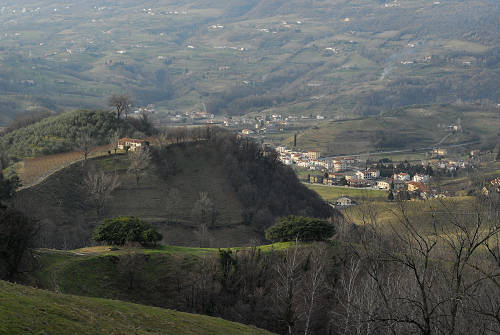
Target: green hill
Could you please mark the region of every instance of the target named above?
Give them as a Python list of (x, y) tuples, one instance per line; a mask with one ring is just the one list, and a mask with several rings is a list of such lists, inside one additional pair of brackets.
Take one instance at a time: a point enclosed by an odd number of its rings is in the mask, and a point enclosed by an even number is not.
[(33, 123), (26, 126), (22, 125), (4, 133), (0, 133), (0, 151), (3, 157), (15, 161), (30, 157), (38, 157), (58, 153), (72, 152), (80, 149), (80, 144), (85, 137), (89, 137), (91, 146), (110, 144), (110, 136), (116, 132), (122, 136), (141, 136), (150, 135), (152, 131), (151, 125), (132, 118), (124, 118), (118, 119), (113, 112), (98, 110), (77, 110), (44, 118), (40, 121), (34, 118)]
[(61, 335), (70, 333), (79, 334), (213, 334), (271, 334), (266, 331), (212, 317), (185, 313), (113, 300), (81, 297), (54, 293), (0, 281), (0, 334), (16, 335), (25, 334), (46, 334)]
[[(209, 229), (211, 246), (220, 247), (247, 245), (253, 240), (263, 240), (263, 230), (271, 225), (277, 217), (293, 214), (321, 217), (331, 216), (330, 209), (322, 199), (299, 182), (293, 170), (276, 162), (273, 157), (263, 155), (257, 145), (245, 142), (245, 146), (233, 136), (226, 137), (221, 134), (216, 140), (172, 145), (160, 152), (153, 146), (154, 159), (147, 173), (137, 186), (134, 176), (128, 173), (129, 160), (126, 154), (92, 159), (83, 169), (82, 164), (75, 164), (54, 174), (38, 185), (18, 192), (14, 204), (40, 221), (42, 229), (39, 247), (75, 248), (90, 245), (91, 232), (104, 218), (126, 215), (138, 216), (154, 224), (164, 236), (164, 243), (179, 245), (199, 246), (200, 238), (197, 234), (199, 226), (193, 209), (202, 191), (206, 192), (213, 205), (216, 220)], [(121, 185), (113, 191), (103, 211), (99, 213), (91, 203), (85, 184), (89, 171), (103, 171), (109, 174), (117, 173)]]
[(112, 113), (104, 111), (75, 111), (47, 118), (33, 124), (0, 135), (0, 146), (6, 155), (15, 160), (36, 156), (64, 152), (73, 151), (77, 145), (78, 140), (83, 134), (88, 132), (95, 141), (95, 144), (104, 144), (109, 143), (109, 135), (116, 129), (125, 125), (122, 121), (118, 120)]

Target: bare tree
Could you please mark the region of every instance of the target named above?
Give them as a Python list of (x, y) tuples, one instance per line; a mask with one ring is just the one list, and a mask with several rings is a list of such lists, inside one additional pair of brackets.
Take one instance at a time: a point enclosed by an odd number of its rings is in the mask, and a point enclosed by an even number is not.
[(153, 138), (152, 144), (159, 149), (160, 152), (168, 146), (171, 142), (167, 133), (167, 131), (163, 130)]
[(207, 192), (200, 192), (198, 200), (195, 203), (192, 211), (192, 215), (195, 222), (198, 226), (198, 233), (200, 237), (200, 246), (205, 247), (209, 246), (209, 228), (214, 225), (215, 225), (217, 217), (217, 212), (214, 205), (212, 201), (209, 197)]
[[(495, 315), (500, 315), (499, 302), (478, 294), (485, 291), (485, 287), (495, 287), (494, 281), (500, 274), (495, 266), (496, 239), (500, 231), (500, 223), (497, 216), (480, 201), (467, 210), (450, 199), (443, 201), (432, 201), (424, 203), (398, 202), (396, 208), (390, 210), (394, 220), (387, 224), (387, 230), (378, 224), (378, 218), (368, 213), (361, 217), (365, 223), (359, 245), (352, 247), (362, 263), (365, 276), (358, 275), (359, 271), (347, 271), (355, 276), (358, 290), (353, 290), (350, 285), (343, 285), (349, 288), (343, 290), (344, 304), (347, 299), (349, 308), (345, 310), (363, 312), (363, 326), (398, 333), (440, 334), (487, 333), (493, 330), (500, 331)], [(365, 310), (367, 297), (377, 296), (376, 309)], [(344, 334), (350, 333), (346, 326), (353, 320), (351, 312), (344, 312), (346, 323)], [(362, 297), (352, 293), (361, 292), (360, 287), (371, 288), (372, 292)], [(489, 248), (493, 251), (488, 261), (483, 258)]]
[(347, 259), (340, 273), (338, 281), (331, 288), (335, 293), (338, 303), (337, 307), (332, 312), (332, 316), (335, 326), (338, 330), (339, 334), (348, 335), (346, 334), (366, 335), (373, 334), (373, 322), (378, 306), (379, 301), (376, 288), (376, 282), (369, 276), (364, 275), (361, 271), (364, 265), (360, 259), (354, 255), (350, 255)]
[(311, 318), (314, 310), (317, 304), (318, 296), (321, 292), (319, 291), (325, 286), (325, 266), (326, 250), (324, 246), (314, 246), (308, 258), (309, 270), (304, 275), (302, 284), (303, 286), (304, 314), (305, 324), (304, 335), (308, 335), (310, 331)]
[(88, 174), (84, 180), (84, 184), (88, 192), (89, 198), (95, 206), (99, 215), (104, 212), (106, 203), (111, 197), (113, 191), (120, 186), (119, 178), (117, 174), (106, 174), (103, 170), (99, 171), (91, 170)]
[(118, 149), (118, 143), (120, 138), (120, 134), (119, 131), (113, 131), (109, 137), (110, 150), (113, 150), (115, 155)]
[(92, 150), (96, 145), (96, 141), (95, 140), (90, 132), (91, 131), (86, 131), (82, 133), (79, 136), (76, 141), (77, 148), (82, 154), (83, 158), (82, 165), (84, 165), (88, 158)]
[(167, 216), (169, 220), (173, 220), (174, 217), (178, 210), (181, 203), (180, 193), (178, 189), (176, 188), (171, 188), (168, 192), (167, 196), (167, 200), (165, 205), (167, 213)]
[(120, 256), (118, 264), (118, 271), (123, 279), (126, 283), (129, 290), (135, 289), (139, 286), (142, 279), (142, 274), (144, 269), (145, 263), (145, 256), (141, 254), (134, 252), (129, 252)]
[(127, 116), (127, 115), (130, 111), (130, 109), (133, 104), (131, 97), (127, 94), (123, 94), (117, 95), (118, 94), (113, 94), (108, 100), (108, 106), (111, 107), (115, 108), (116, 112), (116, 115), (118, 119), (124, 114)]
[(192, 294), (190, 298), (193, 309), (198, 312), (205, 311), (211, 302), (210, 299), (211, 294), (217, 291), (216, 283), (213, 280), (217, 273), (217, 264), (216, 259), (212, 257), (204, 256), (190, 274), (192, 281), (193, 289), (191, 290)]
[(137, 148), (136, 150), (129, 152), (128, 156), (130, 164), (128, 171), (129, 173), (134, 175), (136, 180), (136, 185), (139, 185), (140, 178), (145, 175), (149, 167), (151, 160), (151, 154), (149, 148)]
[(280, 320), (285, 323), (289, 335), (293, 334), (295, 329), (296, 324), (299, 318), (298, 304), (301, 275), (300, 271), (301, 257), (298, 244), (298, 240), (296, 240), (295, 246), (291, 248), (287, 249), (282, 259), (276, 266), (276, 271), (277, 275), (275, 285), (276, 294), (275, 298)]

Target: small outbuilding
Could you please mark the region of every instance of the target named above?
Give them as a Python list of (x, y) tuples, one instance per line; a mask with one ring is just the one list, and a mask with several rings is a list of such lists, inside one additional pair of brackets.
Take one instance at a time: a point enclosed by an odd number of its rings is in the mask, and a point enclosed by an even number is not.
[(340, 207), (346, 207), (351, 206), (355, 204), (352, 199), (351, 199), (347, 197), (341, 197), (336, 200), (336, 205)]

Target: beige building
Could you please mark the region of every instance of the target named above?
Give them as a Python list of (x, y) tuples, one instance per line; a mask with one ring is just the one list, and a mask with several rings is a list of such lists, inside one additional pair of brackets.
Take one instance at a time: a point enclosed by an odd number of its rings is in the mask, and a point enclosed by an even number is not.
[(123, 138), (118, 141), (118, 148), (122, 150), (126, 150), (128, 148), (129, 150), (134, 151), (144, 146), (147, 146), (149, 143), (144, 140), (138, 139), (127, 138)]
[(320, 151), (315, 150), (311, 150), (307, 152), (307, 154), (310, 160), (311, 159), (319, 159), (321, 155)]
[(433, 154), (439, 156), (443, 156), (447, 155), (447, 150), (445, 149), (440, 148), (436, 148), (434, 149), (433, 150)]
[(352, 206), (353, 204), (353, 203), (352, 199), (345, 197), (341, 197), (336, 200), (336, 204), (337, 206), (341, 206), (345, 207), (348, 206)]
[(389, 190), (391, 186), (391, 184), (387, 181), (378, 181), (377, 184), (377, 188), (384, 190)]

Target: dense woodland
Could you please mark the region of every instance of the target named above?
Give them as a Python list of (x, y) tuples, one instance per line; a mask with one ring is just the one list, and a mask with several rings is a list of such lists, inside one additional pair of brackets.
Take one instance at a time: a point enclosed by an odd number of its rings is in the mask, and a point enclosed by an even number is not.
[[(252, 140), (239, 138), (233, 134), (213, 128), (201, 133), (205, 137), (204, 150), (211, 152), (217, 152), (217, 156), (223, 159), (222, 163), (228, 171), (227, 177), (244, 207), (243, 219), (246, 224), (250, 224), (260, 228), (268, 226), (276, 217), (291, 214), (328, 218), (332, 212), (328, 205), (321, 200), (319, 196), (302, 185), (291, 168), (283, 165), (278, 159), (277, 153), (273, 150), (266, 151)], [(162, 172), (168, 174), (175, 162), (170, 159), (168, 147), (156, 152), (155, 156)]]

